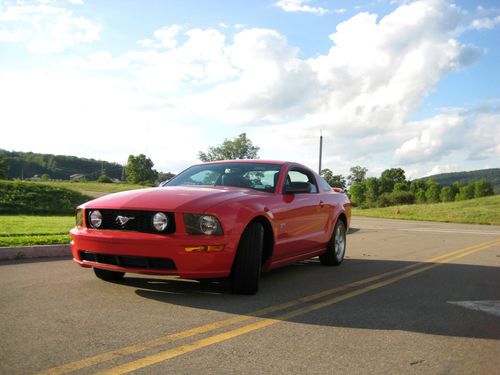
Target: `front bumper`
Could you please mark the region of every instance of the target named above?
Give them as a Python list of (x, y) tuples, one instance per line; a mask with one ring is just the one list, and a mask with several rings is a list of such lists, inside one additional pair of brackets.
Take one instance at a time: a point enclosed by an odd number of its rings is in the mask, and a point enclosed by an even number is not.
[[(228, 277), (230, 273), (239, 238), (235, 236), (196, 236), (185, 234), (160, 235), (136, 232), (113, 231), (82, 228), (74, 228), (69, 232), (72, 238), (71, 249), (74, 261), (83, 267), (93, 267), (116, 271), (144, 274), (161, 275), (174, 275), (184, 278), (194, 279)], [(223, 244), (223, 250), (211, 252), (186, 251), (186, 249), (201, 246), (219, 246)], [(173, 267), (159, 266), (168, 262), (172, 261)]]

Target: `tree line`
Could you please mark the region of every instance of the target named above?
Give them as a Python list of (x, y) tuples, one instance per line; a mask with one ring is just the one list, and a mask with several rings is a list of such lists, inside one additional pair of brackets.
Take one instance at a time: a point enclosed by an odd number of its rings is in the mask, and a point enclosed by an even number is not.
[(340, 175), (335, 175), (328, 169), (322, 170), (322, 175), (330, 185), (345, 188), (349, 186), (348, 193), (353, 205), (363, 208), (384, 207), (402, 204), (427, 203), (449, 202), (483, 197), (495, 194), (492, 185), (487, 179), (481, 179), (467, 184), (457, 181), (448, 186), (444, 186), (431, 179), (419, 179), (411, 181), (407, 180), (404, 169), (398, 168), (391, 168), (383, 171), (380, 177), (366, 177), (367, 169), (356, 165), (350, 169), (351, 174), (346, 178)]

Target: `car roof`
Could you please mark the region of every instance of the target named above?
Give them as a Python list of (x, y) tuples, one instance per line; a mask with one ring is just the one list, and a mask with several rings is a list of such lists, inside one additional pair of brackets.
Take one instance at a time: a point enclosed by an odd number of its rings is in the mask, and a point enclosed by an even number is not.
[(199, 165), (207, 164), (238, 163), (263, 164), (276, 164), (280, 165), (287, 164), (292, 164), (291, 162), (283, 161), (272, 160), (252, 159), (235, 159), (233, 160), (223, 160), (213, 161), (209, 162), (199, 163)]
[(274, 160), (252, 159), (236, 159), (232, 160), (221, 160), (195, 164), (198, 165), (223, 164), (243, 163), (252, 164), (270, 164), (291, 166), (295, 166), (304, 168), (316, 174), (316, 173), (312, 168), (308, 167), (303, 164), (297, 162), (285, 161)]

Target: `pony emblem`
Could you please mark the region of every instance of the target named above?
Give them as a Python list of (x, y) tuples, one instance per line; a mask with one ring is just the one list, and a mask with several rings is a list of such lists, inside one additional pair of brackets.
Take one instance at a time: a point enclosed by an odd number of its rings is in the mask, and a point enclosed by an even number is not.
[(134, 219), (135, 219), (135, 217), (117, 216), (115, 221), (116, 221), (117, 225), (118, 224), (122, 227), (123, 227), (130, 221)]

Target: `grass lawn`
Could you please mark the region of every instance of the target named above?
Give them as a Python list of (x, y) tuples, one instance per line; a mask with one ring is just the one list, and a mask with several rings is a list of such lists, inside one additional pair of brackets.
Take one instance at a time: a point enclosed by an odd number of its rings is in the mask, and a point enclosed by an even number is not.
[[(479, 224), (500, 225), (500, 195), (493, 196), (463, 201), (443, 203), (406, 205), (369, 209), (361, 209), (353, 208), (352, 214), (358, 216), (413, 220)], [(396, 214), (396, 210), (399, 210), (399, 214)]]
[[(75, 224), (75, 219), (73, 215), (67, 216), (43, 216), (21, 215), (0, 215), (0, 247), (41, 245), (60, 244), (66, 244), (70, 242), (70, 237), (68, 232)], [(88, 182), (50, 181), (48, 182), (32, 182), (32, 184), (41, 184), (73, 190), (92, 197), (99, 197), (108, 194), (122, 191), (145, 188), (144, 186), (127, 184)]]
[(58, 187), (64, 188), (77, 191), (83, 194), (88, 195), (94, 197), (99, 197), (107, 194), (129, 190), (133, 190), (138, 189), (145, 188), (145, 186), (139, 185), (120, 183), (101, 183), (93, 181), (91, 182), (81, 182), (59, 181), (49, 181), (47, 182), (39, 182), (37, 183)]
[[(435, 221), (461, 223), (484, 224), (500, 225), (500, 195), (458, 202), (414, 205), (406, 205), (374, 209), (353, 209), (353, 215), (398, 219)], [(67, 244), (70, 240), (68, 232), (75, 224), (75, 216), (46, 216), (10, 215), (8, 216), (0, 216), (0, 246), (23, 246), (57, 244)], [(399, 209), (399, 215), (394, 214)]]
[(15, 216), (0, 216), (0, 246), (26, 246), (35, 245), (64, 244), (69, 243), (70, 239), (68, 232), (75, 224), (75, 216), (37, 216), (17, 215)]

